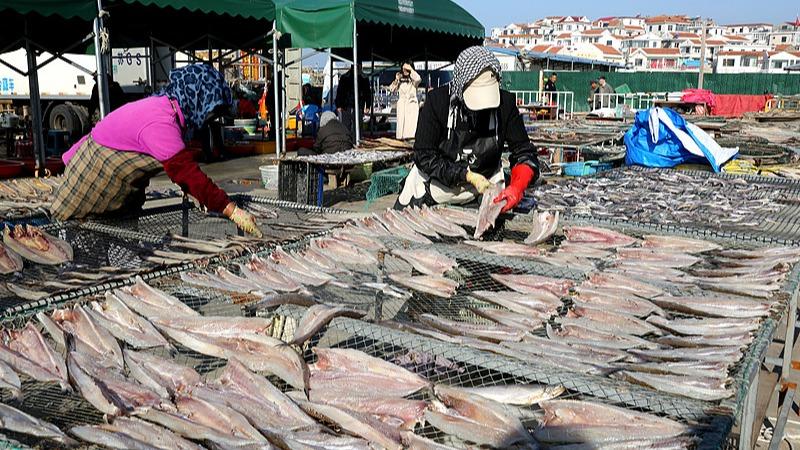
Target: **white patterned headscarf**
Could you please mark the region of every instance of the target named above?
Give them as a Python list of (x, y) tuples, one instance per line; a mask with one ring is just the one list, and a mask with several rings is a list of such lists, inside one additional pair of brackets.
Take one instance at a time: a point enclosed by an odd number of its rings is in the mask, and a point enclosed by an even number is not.
[(491, 69), (500, 81), (501, 79), (501, 66), (499, 61), (493, 53), (483, 46), (474, 46), (468, 48), (461, 52), (456, 61), (450, 90), (451, 100), (463, 100), (463, 96), (464, 88), (486, 69)]
[(336, 114), (330, 111), (327, 111), (322, 113), (320, 120), (320, 127), (323, 127), (333, 120), (338, 120)]

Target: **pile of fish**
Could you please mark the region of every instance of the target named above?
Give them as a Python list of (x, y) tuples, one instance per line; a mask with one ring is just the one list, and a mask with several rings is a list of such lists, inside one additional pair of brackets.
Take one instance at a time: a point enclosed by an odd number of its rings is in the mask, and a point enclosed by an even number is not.
[(696, 177), (676, 171), (645, 171), (634, 169), (622, 169), (611, 174), (577, 178), (544, 185), (535, 192), (540, 209), (559, 210), (575, 215), (646, 223), (695, 225), (700, 224), (717, 228), (727, 227), (751, 229), (761, 226), (766, 218), (784, 208), (784, 204), (796, 202), (796, 198), (789, 192), (769, 185), (741, 179), (713, 177)]
[(410, 153), (406, 151), (397, 151), (391, 150), (387, 151), (365, 150), (350, 150), (331, 154), (325, 154), (295, 157), (295, 160), (324, 165), (355, 165), (378, 162), (396, 160), (408, 157)]
[[(29, 225), (17, 225), (13, 228), (6, 226), (3, 233), (3, 240), (0, 244), (0, 274), (5, 275), (22, 272), (26, 261), (36, 264), (51, 266), (60, 265), (73, 260), (73, 250), (69, 243), (49, 234), (37, 227)], [(8, 292), (25, 299), (36, 300), (50, 294), (41, 290), (44, 284), (49, 285), (53, 284), (62, 285), (63, 282), (55, 280), (46, 281), (38, 281), (32, 286), (24, 286), (14, 283), (5, 283), (5, 288)]]
[(28, 213), (38, 209), (48, 210), (55, 190), (61, 185), (61, 178), (25, 178), (23, 179), (17, 179), (0, 181), (0, 209), (5, 214), (21, 214)]
[[(632, 426), (607, 415), (605, 435), (598, 429), (583, 435), (586, 422), (572, 419), (568, 413), (592, 409), (616, 412), (616, 408), (588, 402), (555, 400), (566, 391), (562, 386), (524, 385), (495, 386), (465, 389), (433, 384), (412, 372), (357, 350), (340, 348), (313, 348), (317, 361), (309, 366), (291, 346), (270, 336), (272, 321), (260, 318), (203, 316), (171, 296), (138, 280), (135, 285), (107, 293), (104, 300), (36, 316), (57, 346), (64, 349), (66, 356), (52, 347), (32, 322), (20, 330), (6, 332), (0, 348), (0, 388), (10, 390), (16, 401), (23, 401), (19, 373), (42, 383), (58, 383), (64, 392), (76, 392), (106, 417), (106, 424), (73, 426), (67, 433), (10, 405), (0, 404), (0, 429), (72, 446), (80, 441), (113, 448), (169, 449), (234, 448), (386, 448), (451, 448), (414, 434), (414, 430), (426, 423), (462, 441), (498, 448), (542, 442), (615, 442), (627, 438), (625, 434), (613, 435), (611, 428)], [(207, 377), (165, 355), (176, 351), (176, 344), (204, 355), (227, 360), (227, 365), (214, 377)], [(642, 413), (619, 412), (663, 439), (688, 439), (686, 426)], [(308, 309), (297, 330), (293, 343), (303, 341), (333, 307), (315, 304)], [(541, 406), (546, 417), (530, 432), (506, 405)], [(289, 392), (283, 392), (259, 373), (274, 374), (289, 386)]]

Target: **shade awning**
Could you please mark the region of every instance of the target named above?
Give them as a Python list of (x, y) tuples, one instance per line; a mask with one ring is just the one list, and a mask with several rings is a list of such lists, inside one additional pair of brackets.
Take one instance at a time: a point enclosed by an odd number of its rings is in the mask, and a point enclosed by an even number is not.
[(272, 21), (275, 17), (275, 6), (272, 0), (117, 0), (105, 2), (111, 4), (123, 2), (132, 5), (154, 6), (158, 8), (170, 8), (174, 10), (186, 10), (192, 12), (217, 15), (226, 15), (232, 17), (239, 17), (249, 19)]
[(4, 0), (0, 6), (0, 14), (14, 13), (22, 15), (34, 14), (43, 17), (58, 16), (65, 19), (75, 19), (90, 20), (97, 15), (97, 5), (96, 0)]
[(353, 28), (354, 22), (403, 28), (423, 32), (445, 34), (466, 38), (470, 40), (483, 39), (485, 33), (484, 28), (471, 14), (450, 0), (276, 0), (276, 26), (279, 31), (290, 34), (292, 47), (309, 48), (353, 48)]

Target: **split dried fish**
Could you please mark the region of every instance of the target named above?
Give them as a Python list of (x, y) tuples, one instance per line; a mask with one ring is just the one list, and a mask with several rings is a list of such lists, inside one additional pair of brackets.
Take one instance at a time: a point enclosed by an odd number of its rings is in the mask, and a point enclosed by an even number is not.
[(486, 231), (495, 226), (495, 223), (506, 203), (504, 200), (495, 204), (495, 199), (499, 196), (502, 191), (502, 186), (498, 184), (494, 184), (483, 193), (481, 204), (479, 209), (478, 216), (475, 226), (475, 231), (473, 235), (473, 239), (479, 239)]
[(535, 245), (544, 242), (554, 235), (558, 227), (559, 217), (560, 213), (557, 211), (553, 212), (549, 211), (544, 211), (542, 212), (534, 213), (532, 230), (528, 237), (525, 239), (524, 243), (530, 245)]
[(0, 242), (0, 274), (9, 274), (23, 270), (23, 259), (15, 252)]
[(6, 225), (3, 237), (4, 244), (13, 251), (22, 257), (33, 262), (46, 265), (57, 265), (73, 260), (73, 248), (65, 241), (57, 238), (43, 231), (37, 227), (29, 225), (17, 225), (12, 229)]
[(419, 276), (412, 276), (397, 274), (391, 274), (387, 276), (393, 281), (403, 286), (411, 289), (417, 291), (443, 298), (449, 298), (456, 294), (459, 283), (453, 280), (444, 277), (438, 276), (423, 275)]
[(78, 443), (67, 436), (54, 425), (36, 418), (13, 407), (0, 403), (0, 429), (8, 430), (13, 432), (50, 440), (60, 443), (67, 446), (74, 446)]
[(526, 258), (539, 258), (542, 254), (542, 250), (532, 246), (510, 242), (480, 241), (474, 241), (468, 240), (463, 242), (465, 244), (480, 248), (482, 250), (503, 256), (519, 257)]
[(565, 387), (558, 385), (551, 386), (545, 385), (529, 385), (516, 384), (512, 385), (502, 385), (464, 389), (464, 391), (492, 400), (498, 403), (521, 406), (529, 406), (537, 404), (542, 401), (550, 400), (558, 397), (566, 391)]
[(408, 262), (419, 272), (426, 275), (439, 276), (443, 275), (457, 266), (457, 261), (434, 250), (426, 249), (419, 249), (405, 250), (400, 249), (392, 251), (393, 254), (398, 256)]

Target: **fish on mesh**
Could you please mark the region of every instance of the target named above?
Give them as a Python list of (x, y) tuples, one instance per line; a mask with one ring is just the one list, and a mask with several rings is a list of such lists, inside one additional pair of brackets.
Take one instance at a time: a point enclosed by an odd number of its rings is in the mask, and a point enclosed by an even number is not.
[(561, 324), (560, 330), (556, 330), (548, 323), (546, 327), (548, 337), (553, 340), (573, 344), (582, 344), (596, 347), (618, 349), (646, 348), (650, 349), (657, 348), (658, 344), (632, 335), (611, 333), (596, 330), (577, 325), (565, 324)]
[[(93, 356), (104, 365), (120, 368), (124, 366), (122, 351), (115, 337), (105, 328), (98, 323), (85, 307), (77, 305), (70, 309), (55, 310), (50, 317), (62, 330), (63, 336), (70, 335), (74, 338), (74, 344), (79, 351)], [(64, 337), (65, 346), (67, 341)]]
[(708, 337), (704, 336), (682, 336), (668, 335), (662, 336), (656, 339), (657, 343), (675, 348), (682, 347), (745, 347), (751, 343), (754, 337), (749, 333), (743, 334), (736, 334), (712, 336)]
[(565, 386), (557, 385), (513, 384), (507, 385), (500, 385), (470, 388), (462, 389), (467, 392), (499, 403), (520, 406), (529, 406), (537, 404), (542, 401), (550, 400), (558, 397), (566, 391)]
[(23, 258), (35, 263), (47, 265), (56, 265), (65, 263), (73, 260), (73, 249), (69, 243), (61, 239), (55, 237), (34, 226), (28, 225), (16, 225), (12, 230), (7, 224), (4, 230), (3, 239), (4, 245)]
[(756, 331), (759, 327), (759, 320), (752, 318), (739, 319), (733, 318), (690, 318), (678, 319), (680, 318), (667, 319), (663, 317), (653, 316), (646, 319), (648, 323), (677, 335), (713, 336), (726, 335), (733, 333), (747, 333)]
[(473, 227), (477, 222), (477, 211), (448, 206), (440, 206), (432, 210), (446, 220), (459, 225)]
[(642, 282), (630, 277), (621, 274), (606, 272), (595, 272), (590, 275), (587, 281), (581, 285), (597, 288), (601, 288), (618, 289), (642, 297), (650, 298), (666, 294), (664, 290), (654, 285)]
[(486, 231), (495, 226), (495, 223), (506, 203), (504, 200), (495, 204), (495, 199), (499, 196), (502, 191), (502, 186), (498, 184), (494, 184), (483, 193), (480, 207), (478, 211), (478, 215), (473, 236), (474, 239), (479, 239)]
[(311, 390), (319, 389), (324, 390), (340, 390), (346, 392), (358, 392), (365, 395), (370, 394), (399, 397), (404, 397), (415, 393), (430, 386), (428, 381), (416, 374), (391, 363), (357, 350), (337, 348), (324, 348), (316, 347), (313, 352), (317, 357), (317, 362), (310, 367), (311, 375)]
[(477, 339), (486, 340), (492, 342), (514, 341), (519, 342), (527, 332), (519, 329), (497, 324), (490, 324), (459, 322), (425, 313), (417, 317), (418, 321), (425, 325), (439, 330), (452, 335), (459, 335)]
[(109, 425), (81, 425), (72, 427), (69, 431), (69, 433), (83, 441), (101, 446), (107, 448), (111, 448), (131, 450), (155, 450), (158, 448), (144, 441), (135, 438)]
[(587, 306), (632, 315), (638, 317), (646, 317), (651, 314), (662, 315), (667, 315), (655, 302), (619, 290), (615, 291), (607, 288), (593, 289), (581, 286), (576, 289), (576, 295), (573, 300), (580, 306)]
[(23, 268), (23, 260), (21, 256), (0, 242), (0, 274), (6, 275), (21, 271)]
[(449, 298), (455, 295), (459, 282), (440, 276), (422, 275), (416, 276), (396, 274), (389, 274), (387, 278), (400, 285), (416, 291), (426, 293), (438, 297), (445, 298)]
[(467, 238), (468, 236), (467, 232), (457, 223), (446, 219), (439, 214), (438, 210), (430, 208), (425, 204), (421, 208), (413, 207), (412, 212), (418, 215), (429, 224), (433, 226), (435, 232), (443, 236)]
[(4, 360), (0, 359), (0, 389), (8, 390), (13, 400), (20, 401), (22, 400), (23, 394), (21, 388), (21, 382), (15, 370), (7, 363)]
[(542, 250), (532, 246), (510, 242), (482, 241), (467, 240), (462, 243), (476, 247), (484, 251), (503, 256), (530, 258), (539, 258), (543, 254)]
[(558, 317), (558, 322), (565, 325), (578, 325), (583, 327), (605, 332), (612, 333), (628, 334), (638, 336), (643, 336), (649, 334), (661, 334), (661, 330), (654, 325), (638, 318), (633, 315), (597, 308), (579, 305), (574, 305), (567, 313), (565, 317)]
[(155, 328), (150, 322), (132, 311), (116, 296), (111, 292), (106, 292), (105, 302), (91, 302), (90, 308), (84, 309), (92, 319), (121, 341), (126, 343), (135, 348), (156, 348), (160, 347), (169, 350), (173, 349), (171, 345)]
[(532, 315), (520, 314), (515, 312), (493, 308), (476, 308), (472, 307), (468, 310), (477, 316), (507, 327), (521, 330), (527, 332), (532, 332), (537, 329), (541, 328), (548, 319), (549, 315), (545, 313), (540, 313)]
[(630, 349), (626, 351), (635, 356), (648, 361), (672, 362), (676, 361), (680, 362), (709, 363), (722, 363), (731, 364), (736, 362), (742, 357), (742, 352), (740, 348), (736, 347), (699, 347), (695, 348), (685, 348), (637, 349)]
[(303, 285), (294, 279), (285, 275), (276, 265), (268, 261), (253, 255), (248, 261), (239, 265), (240, 272), (249, 280), (257, 284), (261, 289), (270, 291), (293, 292), (299, 291), (303, 289)]
[(564, 234), (569, 242), (582, 244), (588, 246), (607, 249), (625, 247), (635, 244), (638, 240), (622, 233), (607, 229), (596, 227), (585, 227), (573, 226), (564, 228)]
[(379, 417), (384, 422), (398, 424), (398, 428), (410, 431), (423, 420), (424, 412), (428, 406), (427, 401), (417, 400), (411, 400), (400, 397), (396, 397), (378, 394), (365, 394), (358, 392), (349, 392), (340, 390), (312, 389), (309, 393), (309, 401), (329, 405), (362, 414)]
[(419, 233), (430, 238), (438, 239), (440, 236), (431, 224), (430, 224), (415, 214), (411, 212), (410, 208), (407, 208), (402, 211), (398, 211), (391, 209), (387, 210), (387, 214), (391, 215), (398, 221), (406, 223), (410, 228)]
[(556, 399), (540, 402), (539, 406), (544, 410), (545, 415), (533, 433), (536, 439), (542, 443), (556, 444), (585, 443), (599, 445), (618, 442), (631, 441), (641, 442), (653, 439), (670, 439), (686, 434), (690, 431), (688, 426), (669, 419), (650, 414), (598, 403), (584, 401)]
[(515, 291), (526, 294), (535, 294), (540, 291), (544, 290), (560, 297), (566, 296), (575, 284), (572, 280), (554, 278), (536, 275), (495, 274), (491, 274), (491, 278), (509, 288)]
[(155, 447), (161, 450), (203, 450), (203, 447), (179, 436), (175, 433), (161, 426), (133, 417), (116, 417), (110, 427), (114, 430), (125, 434)]
[(344, 307), (329, 306), (322, 304), (316, 304), (308, 308), (299, 322), (295, 331), (292, 339), (289, 344), (301, 345), (315, 335), (332, 320), (337, 317), (359, 318), (363, 317), (365, 313)]
[(126, 366), (131, 377), (144, 386), (148, 387), (156, 392), (164, 398), (168, 398), (178, 392), (201, 382), (201, 377), (195, 370), (171, 360), (157, 356), (151, 353), (131, 350), (126, 348), (123, 352)]
[(218, 267), (214, 272), (181, 272), (180, 276), (182, 281), (192, 285), (207, 288), (217, 289), (225, 291), (246, 294), (263, 292), (265, 289), (249, 280), (239, 277), (222, 267)]
[(536, 245), (546, 241), (553, 236), (558, 228), (559, 218), (560, 213), (557, 211), (543, 211), (535, 213), (532, 220), (533, 226), (531, 231), (527, 238), (524, 241), (525, 244), (532, 245)]
[(160, 317), (195, 316), (200, 314), (176, 298), (150, 286), (141, 279), (141, 277), (136, 277), (134, 284), (130, 286), (122, 288), (114, 292), (129, 308), (148, 319)]
[(366, 250), (340, 242), (334, 239), (326, 238), (318, 238), (312, 240), (310, 246), (318, 249), (322, 252), (338, 261), (356, 266), (371, 265), (378, 265), (378, 260), (375, 254)]
[(434, 250), (430, 249), (398, 249), (392, 251), (393, 254), (403, 259), (409, 263), (419, 272), (426, 275), (436, 276), (440, 276), (453, 269), (458, 266), (457, 261)]
[(625, 262), (629, 264), (635, 264), (640, 262), (655, 267), (680, 268), (687, 268), (699, 262), (701, 258), (683, 253), (671, 252), (665, 252), (659, 249), (629, 248), (621, 248), (616, 250), (617, 259)]
[(468, 391), (437, 384), (434, 389), (435, 395), (441, 402), (425, 412), (426, 421), (443, 432), (460, 438), (466, 441), (498, 448), (508, 448), (516, 444), (533, 444), (534, 440), (517, 417), (512, 415), (498, 403)]
[(279, 246), (272, 252), (268, 258), (268, 262), (273, 263), (283, 270), (283, 274), (291, 278), (304, 285), (318, 287), (335, 280), (333, 276), (321, 270), (317, 270), (310, 264), (287, 253)]
[(416, 231), (407, 223), (399, 219), (390, 211), (387, 211), (381, 214), (375, 214), (374, 218), (383, 225), (391, 234), (393, 236), (407, 240), (411, 242), (422, 244), (428, 244), (432, 243), (429, 239)]
[(77, 442), (63, 433), (59, 428), (52, 424), (37, 418), (6, 404), (0, 403), (0, 429), (57, 442), (66, 446), (76, 446)]
[(734, 393), (726, 387), (728, 379), (722, 378), (700, 377), (695, 376), (664, 374), (651, 374), (627, 371), (623, 371), (613, 375), (633, 383), (643, 385), (658, 391), (674, 394), (705, 401), (716, 401), (731, 397)]
[[(8, 332), (9, 340), (8, 349), (23, 357), (48, 373), (44, 381), (50, 381), (54, 375), (64, 391), (72, 390), (69, 385), (66, 366), (63, 357), (58, 353), (47, 343), (42, 335), (31, 321), (26, 326), (19, 330)], [(28, 368), (29, 370), (22, 372), (36, 379), (42, 372), (38, 370), (31, 371), (30, 365), (22, 363), (21, 368)], [(20, 362), (16, 356), (5, 362), (12, 361)]]
[(735, 298), (731, 296), (699, 296), (679, 297), (663, 296), (652, 299), (653, 302), (662, 307), (669, 310), (709, 317), (727, 318), (757, 318), (769, 315), (770, 305), (746, 298)]
[(472, 296), (480, 300), (495, 304), (502, 307), (519, 314), (523, 314), (537, 315), (554, 313), (562, 304), (559, 297), (547, 291), (541, 291), (537, 295), (505, 291), (488, 291), (480, 290), (471, 292)]
[(423, 373), (432, 372), (442, 374), (450, 371), (454, 371), (458, 373), (462, 373), (466, 370), (458, 364), (440, 355), (435, 355), (425, 352), (421, 352), (414, 350), (409, 350), (402, 354), (394, 356), (391, 362), (411, 371)]
[(253, 443), (268, 443), (267, 439), (254, 427), (250, 423), (247, 418), (232, 408), (222, 404), (202, 399), (189, 394), (176, 396), (175, 403), (179, 413), (189, 417), (194, 421), (224, 434), (228, 434), (243, 441)]
[(248, 440), (244, 440), (233, 435), (227, 431), (221, 431), (202, 424), (182, 414), (175, 412), (166, 412), (153, 409), (147, 409), (133, 413), (138, 417), (162, 426), (185, 438), (195, 440), (203, 441), (212, 443), (223, 448), (246, 448), (246, 446), (255, 443)]
[(712, 242), (702, 240), (683, 237), (654, 235), (645, 235), (643, 238), (642, 247), (657, 249), (661, 251), (684, 253), (702, 253), (714, 250), (719, 250), (721, 246)]

